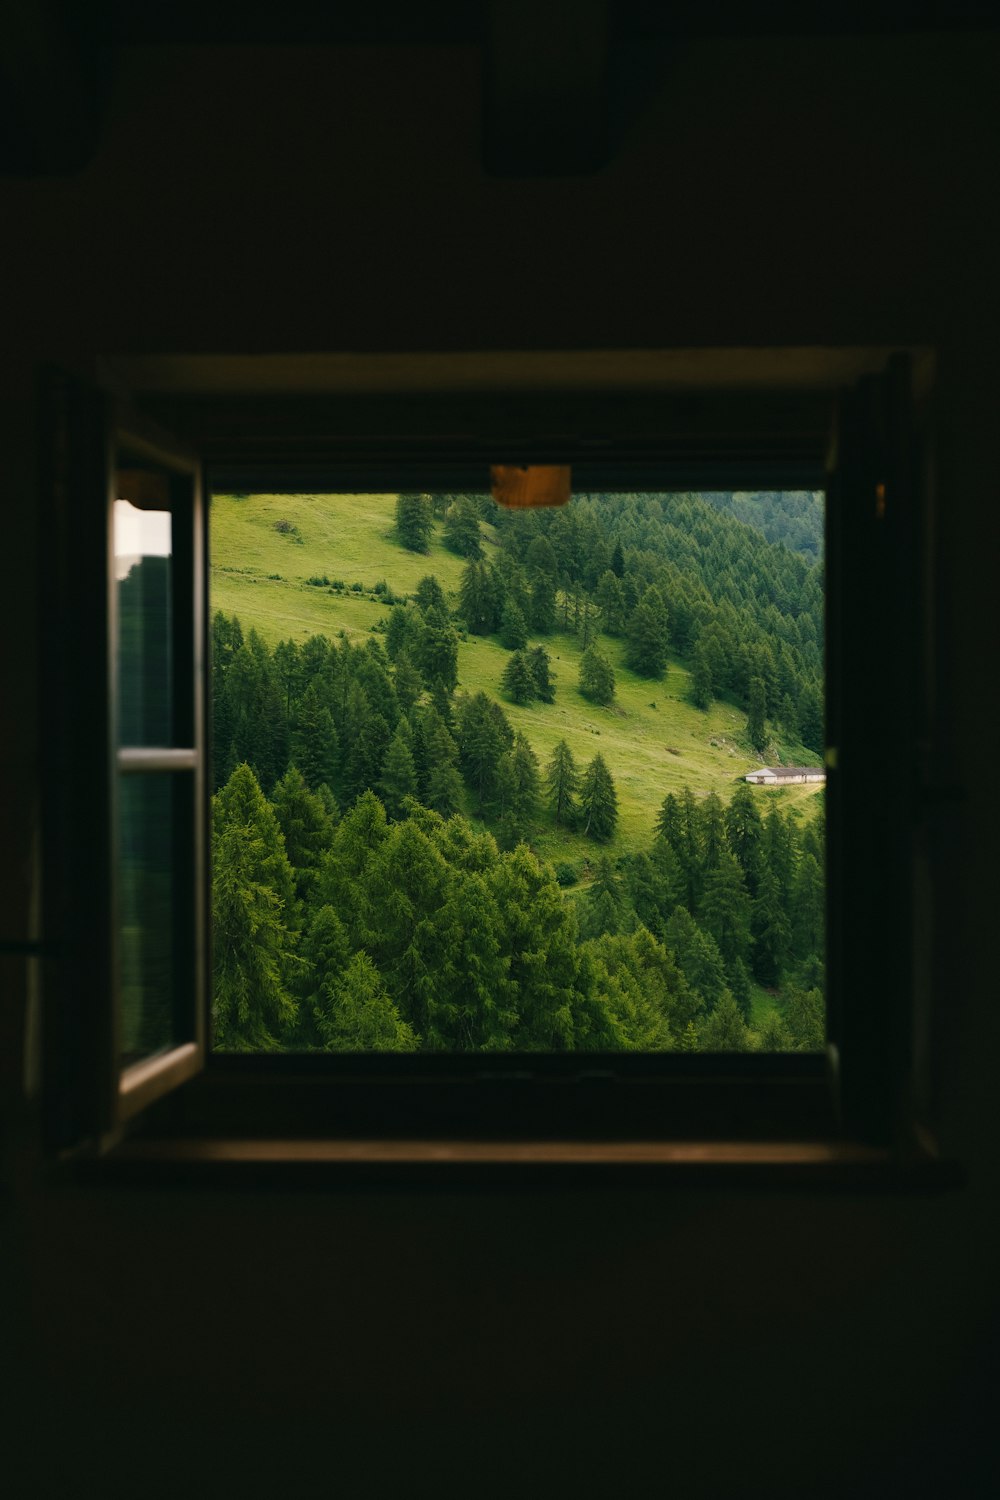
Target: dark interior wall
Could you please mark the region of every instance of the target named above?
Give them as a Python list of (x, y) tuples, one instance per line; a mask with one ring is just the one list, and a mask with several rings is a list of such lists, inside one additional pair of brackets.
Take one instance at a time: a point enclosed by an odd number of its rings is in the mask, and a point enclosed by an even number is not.
[(941, 1139), (968, 1168), (968, 1187), (942, 1198), (699, 1195), (651, 1190), (439, 1193), (81, 1193), (31, 1177), (22, 1067), (30, 971), (18, 958), (3, 959), (2, 1062), (8, 1193), (2, 1214), (16, 1320), (27, 1341), (3, 1340), (17, 1383), (11, 1453), (30, 1461), (11, 1494), (66, 1493), (103, 1473), (105, 1492), (175, 1493), (185, 1443), (199, 1449), (188, 1492), (313, 1494), (337, 1482), (358, 1493), (643, 1493), (655, 1483), (689, 1494), (877, 1494), (894, 1478), (917, 1494), (990, 1494), (988, 1416), (996, 1386), (995, 1059), (1000, 1053), (992, 951), (997, 805), (981, 776), (997, 745), (994, 602), (997, 372), (997, 38), (685, 44), (664, 59), (664, 84), (610, 166), (592, 179), (491, 181), (480, 172), (478, 59), (474, 51), (138, 50), (124, 54), (98, 156), (75, 178), (0, 183), (7, 293), (1, 371), (4, 500), (1, 890), (7, 938), (35, 936), (37, 673), (32, 627), (45, 555), (35, 536), (31, 386), (43, 358), (88, 367), (103, 353), (608, 348), (759, 344), (931, 344), (938, 353), (938, 682), (966, 804), (938, 833)]

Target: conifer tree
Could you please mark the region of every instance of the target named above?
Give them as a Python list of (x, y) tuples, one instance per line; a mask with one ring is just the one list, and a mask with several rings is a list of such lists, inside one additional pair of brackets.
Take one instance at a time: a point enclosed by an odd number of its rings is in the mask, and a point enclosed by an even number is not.
[(555, 747), (552, 758), (546, 770), (546, 784), (548, 792), (548, 801), (556, 822), (559, 826), (571, 826), (576, 818), (576, 799), (579, 788), (579, 776), (573, 755), (565, 740), (560, 740)]
[(298, 769), (292, 765), (276, 785), (271, 800), (284, 840), (287, 857), (294, 872), (296, 893), (300, 900), (307, 899), (314, 885), (323, 856), (329, 848), (333, 838), (333, 823), (320, 796), (310, 791)]
[(582, 909), (580, 913), (581, 935), (586, 938), (594, 939), (606, 934), (614, 935), (622, 930), (625, 912), (625, 903), (621, 884), (612, 861), (606, 853), (598, 860), (594, 879), (582, 899)]
[(654, 825), (655, 834), (664, 838), (675, 850), (682, 840), (683, 820), (680, 804), (674, 793), (668, 793), (660, 807)]
[(744, 1052), (750, 1050), (751, 1043), (750, 1034), (731, 993), (727, 989), (713, 1011), (700, 1028), (700, 1050), (707, 1052)]
[(759, 882), (757, 895), (752, 904), (753, 971), (760, 983), (766, 986), (775, 986), (780, 982), (789, 954), (791, 931), (787, 909), (782, 900), (777, 880), (770, 868), (765, 868)]
[(791, 896), (792, 950), (799, 961), (814, 956), (822, 958), (825, 950), (825, 897), (823, 876), (818, 861), (810, 851), (801, 854), (793, 881)]
[(625, 565), (623, 549), (620, 540), (616, 540), (614, 548), (611, 556), (610, 569), (618, 579), (622, 579), (625, 574)]
[(766, 707), (766, 691), (764, 681), (758, 676), (751, 679), (749, 693), (749, 706), (747, 722), (747, 733), (751, 744), (756, 751), (761, 752), (765, 749), (767, 742), (767, 733), (765, 721)]
[(723, 853), (728, 850), (724, 810), (717, 794), (711, 791), (702, 801), (699, 808), (699, 841), (701, 856), (701, 869), (703, 877), (716, 867)]
[(792, 1049), (797, 1051), (814, 1052), (822, 1051), (826, 1045), (826, 1027), (825, 1004), (820, 990), (816, 988), (805, 990), (795, 987), (790, 992), (786, 1000), (785, 1023)]
[(295, 1023), (297, 1007), (289, 985), (297, 970), (293, 933), (288, 923), (294, 900), (293, 878), (278, 822), (250, 768), (244, 764), (236, 768), (226, 785), (213, 801), (213, 1005), (214, 1045), (223, 1050), (246, 1052), (276, 1050), (284, 1033)]
[(493, 569), (484, 561), (470, 561), (462, 573), (459, 589), (459, 608), (461, 616), (471, 634), (486, 635), (496, 631), (500, 619), (501, 603), (497, 581)]
[(624, 632), (627, 612), (624, 593), (619, 577), (610, 569), (601, 575), (595, 593), (595, 602), (601, 612), (603, 628), (608, 635), (619, 636)]
[(459, 709), (457, 738), (463, 774), (477, 801), (477, 812), (482, 813), (486, 802), (491, 800), (495, 789), (498, 765), (501, 757), (514, 743), (514, 732), (500, 704), (483, 692), (462, 700)]
[(291, 739), (291, 755), (308, 788), (314, 791), (321, 783), (332, 784), (336, 776), (338, 740), (332, 715), (323, 700), (315, 678), (307, 686), (299, 702), (293, 723)]
[(385, 634), (385, 647), (390, 660), (395, 662), (403, 652), (409, 652), (411, 656), (416, 647), (416, 639), (419, 633), (420, 619), (420, 611), (405, 604), (395, 604), (389, 611)]
[(501, 690), (514, 702), (521, 705), (531, 702), (535, 696), (535, 679), (530, 666), (523, 651), (515, 651), (510, 657), (501, 677), (500, 684)]
[(592, 701), (605, 706), (613, 701), (615, 690), (615, 676), (610, 661), (594, 646), (589, 646), (584, 652), (580, 662), (579, 685), (580, 692)]
[(477, 559), (482, 556), (479, 514), (467, 496), (459, 496), (453, 501), (446, 514), (443, 537), (445, 545), (453, 552), (462, 557)]
[(556, 620), (556, 591), (554, 578), (550, 574), (540, 571), (536, 571), (532, 574), (530, 586), (529, 617), (532, 630), (544, 634), (550, 633), (554, 628)]
[(403, 727), (407, 722), (403, 719), (389, 744), (382, 766), (379, 788), (385, 808), (390, 817), (397, 819), (403, 816), (406, 799), (414, 797), (417, 792), (417, 779), (409, 736)]
[(445, 818), (453, 814), (460, 808), (462, 783), (457, 767), (458, 747), (443, 720), (435, 713), (433, 722), (426, 736), (427, 769), (426, 788), (423, 799), (427, 806)]
[(734, 793), (725, 814), (726, 835), (729, 847), (741, 867), (751, 897), (756, 896), (763, 863), (763, 823), (752, 790), (746, 782), (741, 782)]
[(506, 848), (513, 847), (525, 834), (529, 824), (537, 814), (539, 797), (538, 761), (525, 736), (518, 731), (512, 748), (502, 757), (498, 771), (496, 799), (500, 822), (499, 843)]
[(447, 601), (443, 588), (435, 575), (424, 575), (420, 580), (414, 595), (414, 601), (419, 610), (425, 613), (432, 609), (437, 609), (447, 617)]
[(790, 1040), (787, 1030), (781, 1017), (777, 1010), (771, 1009), (766, 1015), (758, 1033), (758, 1050), (767, 1053), (778, 1053), (790, 1050)]
[(641, 675), (657, 680), (663, 677), (666, 668), (669, 635), (667, 610), (659, 590), (651, 585), (645, 592), (628, 620), (626, 660), (629, 667)]
[(666, 923), (665, 932), (665, 945), (673, 955), (689, 986), (699, 995), (707, 1011), (713, 1010), (726, 988), (725, 968), (721, 953), (713, 939), (702, 930), (684, 907), (677, 907)]
[(410, 1052), (416, 1050), (419, 1042), (412, 1029), (401, 1017), (389, 994), (385, 983), (368, 954), (362, 951), (355, 954), (340, 979), (322, 986), (316, 1009), (317, 1026), (325, 1049), (332, 1052)]
[(411, 659), (408, 651), (404, 648), (397, 656), (394, 675), (394, 683), (396, 699), (403, 714), (408, 715), (424, 689), (423, 679)]
[(555, 697), (554, 676), (551, 670), (550, 656), (542, 646), (536, 646), (527, 651), (526, 658), (534, 682), (535, 696), (545, 703), (552, 703)]
[(398, 494), (396, 505), (396, 531), (401, 544), (410, 551), (424, 553), (428, 552), (433, 523), (432, 505), (428, 497), (413, 493)]
[(512, 598), (508, 598), (503, 608), (500, 624), (501, 644), (510, 651), (521, 651), (527, 643), (528, 632), (524, 617), (518, 605)]
[(700, 640), (694, 650), (692, 658), (691, 687), (691, 698), (695, 707), (705, 711), (711, 706), (713, 695), (713, 681), (708, 652)]
[(714, 869), (707, 873), (699, 914), (699, 921), (705, 932), (714, 938), (727, 965), (737, 960), (745, 961), (750, 951), (751, 933), (751, 904), (741, 870), (736, 860), (728, 851), (724, 851)]
[(700, 1051), (700, 1044), (699, 1035), (693, 1020), (688, 1020), (679, 1040), (678, 1050), (690, 1053)]
[(618, 819), (617, 796), (613, 779), (599, 751), (586, 768), (581, 779), (580, 792), (580, 807), (584, 833), (600, 840), (607, 840), (612, 836)]

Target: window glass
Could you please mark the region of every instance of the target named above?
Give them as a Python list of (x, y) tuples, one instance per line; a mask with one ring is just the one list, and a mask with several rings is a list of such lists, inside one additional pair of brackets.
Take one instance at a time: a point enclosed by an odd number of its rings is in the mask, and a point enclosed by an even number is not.
[(824, 1044), (823, 495), (814, 492), (580, 493), (559, 510), (503, 511), (485, 494), (215, 495), (212, 512), (215, 1045), (224, 1050), (368, 1052), (820, 1051)]
[(118, 739), (120, 745), (146, 746), (171, 745), (173, 736), (172, 516), (169, 511), (141, 509), (124, 499), (117, 499), (114, 508), (114, 548), (117, 607)]
[(187, 1039), (178, 1036), (175, 1017), (175, 969), (178, 928), (175, 814), (184, 810), (176, 807), (179, 777), (166, 772), (119, 776), (118, 829), (119, 853), (119, 957), (121, 1008), (121, 1063), (123, 1067)]

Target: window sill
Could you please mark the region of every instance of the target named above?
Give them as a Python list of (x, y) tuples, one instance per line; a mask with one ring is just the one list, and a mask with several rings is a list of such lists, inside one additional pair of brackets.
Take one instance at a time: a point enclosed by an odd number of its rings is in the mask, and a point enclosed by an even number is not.
[(196, 1138), (141, 1138), (124, 1141), (96, 1160), (75, 1162), (73, 1170), (107, 1180), (154, 1185), (292, 1186), (413, 1184), (450, 1187), (471, 1182), (484, 1185), (554, 1179), (575, 1185), (667, 1183), (671, 1186), (934, 1193), (961, 1186), (962, 1174), (954, 1163), (943, 1161), (927, 1147), (903, 1157), (889, 1150), (833, 1140), (807, 1141), (520, 1140), (423, 1138), (286, 1138), (204, 1137)]

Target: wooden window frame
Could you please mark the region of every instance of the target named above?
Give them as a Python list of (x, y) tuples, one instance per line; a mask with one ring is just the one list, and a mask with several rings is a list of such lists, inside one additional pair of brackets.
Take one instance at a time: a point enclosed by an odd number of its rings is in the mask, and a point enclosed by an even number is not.
[[(379, 1140), (366, 1159), (414, 1163), (420, 1140), (449, 1141), (453, 1150), (422, 1149), (427, 1159), (475, 1161), (460, 1143), (511, 1140), (511, 1161), (532, 1158), (528, 1143), (560, 1140), (604, 1160), (748, 1163), (754, 1152), (729, 1150), (732, 1141), (760, 1144), (759, 1159), (774, 1166), (782, 1143), (785, 1165), (853, 1159), (872, 1151), (895, 1164), (933, 1157), (928, 1130), (930, 1087), (913, 1077), (910, 949), (875, 1026), (841, 1032), (826, 1058), (553, 1056), (370, 1058), (228, 1058), (208, 1053), (204, 1071), (193, 1057), (184, 1089), (166, 1087), (152, 1110), (153, 1084), (137, 1076), (134, 1136), (117, 1157), (170, 1156), (169, 1142), (188, 1142), (179, 1154), (193, 1161), (198, 1140), (213, 1160), (247, 1160), (252, 1150), (212, 1151), (212, 1141), (251, 1141), (286, 1142), (289, 1160), (357, 1163), (366, 1158), (360, 1142)], [(842, 350), (799, 386), (770, 378), (755, 382), (673, 378), (663, 390), (449, 393), (240, 390), (209, 388), (161, 365), (141, 371), (142, 408), (204, 452), (217, 487), (245, 488), (252, 480), (309, 488), (464, 487), (492, 461), (570, 462), (582, 489), (716, 488), (816, 484), (824, 461), (839, 463), (840, 498), (828, 510), (828, 553), (835, 569), (846, 545), (857, 543), (857, 517), (846, 518), (845, 496), (885, 468), (887, 446), (876, 439), (888, 407), (914, 386), (913, 361), (901, 355), (882, 386), (876, 377), (886, 351), (856, 351), (846, 375)], [(879, 806), (843, 769), (852, 762), (857, 729), (835, 687), (827, 689), (835, 723), (829, 768), (841, 862), (858, 852), (854, 829)], [(912, 933), (913, 905), (902, 894), (894, 907), (892, 929), (866, 928), (883, 953), (877, 972), (884, 976)], [(828, 649), (835, 663), (856, 659), (857, 635), (828, 601)], [(896, 561), (896, 592), (926, 566), (919, 546), (911, 493), (906, 558)], [(895, 497), (914, 485), (909, 456), (897, 442), (889, 485)], [(829, 428), (835, 410), (859, 471), (846, 476)], [(863, 911), (863, 901), (841, 903), (830, 929), (834, 950), (844, 925)], [(837, 986), (857, 970), (839, 949), (831, 954)], [(877, 857), (862, 883), (866, 896), (886, 869)], [(659, 1155), (625, 1150), (625, 1138), (657, 1143)], [(876, 565), (865, 574), (869, 610), (880, 582)], [(842, 392), (851, 374), (867, 372), (856, 396)], [(538, 1150), (535, 1164), (569, 1160), (564, 1153)], [(903, 676), (912, 687), (921, 677), (916, 655)], [(906, 875), (906, 858), (896, 849), (893, 870)], [(889, 819), (913, 812), (896, 800)], [(860, 1008), (847, 1006), (854, 1026)]]

